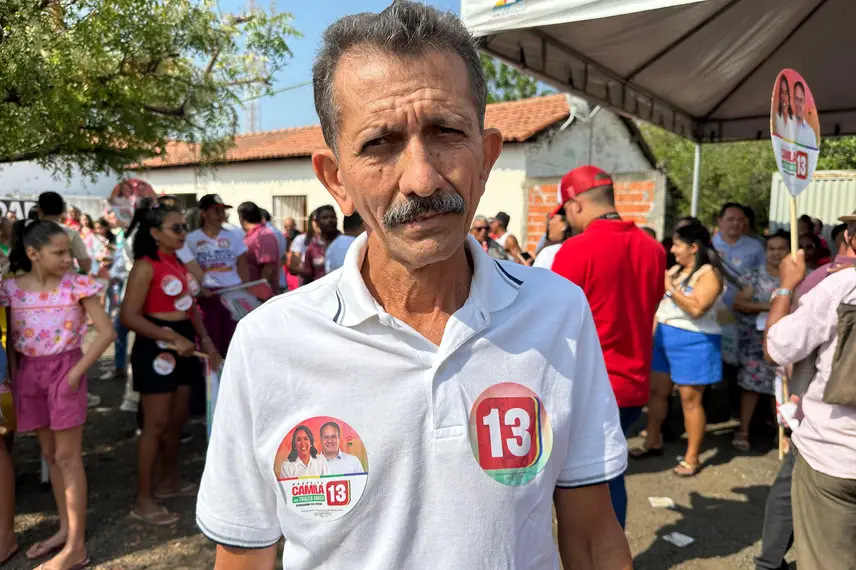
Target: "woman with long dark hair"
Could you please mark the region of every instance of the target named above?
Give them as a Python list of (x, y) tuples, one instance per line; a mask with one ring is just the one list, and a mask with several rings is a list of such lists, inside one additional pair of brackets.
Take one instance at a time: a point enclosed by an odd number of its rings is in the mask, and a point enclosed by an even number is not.
[(699, 469), (699, 454), (706, 423), (702, 400), (705, 387), (722, 380), (721, 327), (717, 321), (715, 305), (723, 292), (726, 273), (712, 244), (709, 232), (701, 224), (691, 223), (678, 228), (674, 233), (671, 251), (675, 255), (676, 265), (667, 272), (665, 278), (665, 294), (657, 311), (648, 418), (647, 437), (642, 447), (631, 451), (632, 456), (638, 458), (654, 455), (663, 455), (661, 427), (668, 410), (668, 400), (674, 385), (678, 385), (683, 410), (688, 443), (684, 458), (674, 470), (675, 475), (686, 477), (695, 475)]
[(778, 102), (774, 119), (774, 132), (783, 138), (791, 140), (793, 138), (794, 122), (790, 94), (789, 82), (783, 73), (778, 84)]
[(292, 449), (286, 461), (282, 463), (280, 475), (283, 478), (291, 478), (303, 476), (319, 476), (328, 474), (328, 464), (323, 454), (319, 454), (315, 444), (315, 439), (310, 429), (304, 425), (299, 425), (294, 431), (292, 437)]
[[(168, 512), (158, 501), (175, 497), (195, 495), (196, 485), (182, 482), (179, 473), (178, 454), (181, 429), (188, 415), (192, 385), (204, 385), (202, 362), (195, 354), (197, 337), (202, 339), (200, 344), (214, 367), (219, 366), (220, 356), (206, 330), (194, 298), (200, 287), (175, 255), (184, 244), (187, 232), (183, 214), (175, 208), (167, 206), (155, 206), (135, 216), (133, 249), (134, 260), (121, 310), (121, 322), (136, 334), (131, 359), (135, 392), (139, 392), (143, 415), (142, 431), (138, 441), (138, 480), (136, 501), (131, 513), (132, 519), (158, 526), (172, 524), (179, 518), (177, 514)], [(159, 490), (154, 489), (154, 466), (160, 450), (162, 480)]]

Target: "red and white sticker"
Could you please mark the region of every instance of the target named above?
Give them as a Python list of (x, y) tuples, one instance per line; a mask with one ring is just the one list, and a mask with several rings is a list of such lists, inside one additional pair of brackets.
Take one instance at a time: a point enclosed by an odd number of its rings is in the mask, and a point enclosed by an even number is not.
[(184, 295), (177, 299), (174, 304), (176, 310), (181, 311), (186, 311), (190, 309), (193, 303), (193, 298), (189, 295)]
[(172, 297), (177, 296), (183, 291), (183, 285), (180, 279), (173, 275), (165, 275), (161, 281), (161, 290), (167, 295)]
[(546, 409), (536, 393), (522, 384), (505, 382), (490, 387), (481, 393), (473, 405), (469, 419), (471, 446), (479, 465), (491, 478), (505, 485), (516, 486), (530, 482), (541, 472), (549, 459), (552, 449), (552, 431)]
[(156, 373), (163, 376), (166, 376), (172, 373), (176, 367), (176, 359), (172, 354), (164, 352), (158, 355), (153, 362), (153, 368)]

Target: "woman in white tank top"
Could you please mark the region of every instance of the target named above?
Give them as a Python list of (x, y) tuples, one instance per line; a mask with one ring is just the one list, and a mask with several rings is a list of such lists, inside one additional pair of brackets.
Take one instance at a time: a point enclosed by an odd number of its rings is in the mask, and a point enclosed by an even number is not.
[(675, 384), (679, 387), (688, 441), (685, 457), (674, 470), (675, 475), (686, 477), (695, 475), (699, 469), (699, 453), (705, 430), (706, 419), (701, 400), (705, 387), (722, 380), (721, 339), (721, 328), (717, 320), (717, 311), (724, 289), (724, 273), (717, 254), (712, 245), (709, 232), (700, 224), (694, 223), (678, 228), (675, 232), (671, 251), (678, 263), (665, 274), (665, 294), (656, 313), (647, 437), (643, 447), (631, 450), (631, 457), (642, 458), (653, 455), (662, 455), (661, 426), (667, 414), (669, 397)]

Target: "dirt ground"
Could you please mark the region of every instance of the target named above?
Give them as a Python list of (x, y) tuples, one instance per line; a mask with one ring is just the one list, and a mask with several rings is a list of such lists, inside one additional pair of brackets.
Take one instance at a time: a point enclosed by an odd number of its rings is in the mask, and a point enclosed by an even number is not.
[[(694, 570), (753, 569), (752, 557), (759, 551), (766, 495), (779, 467), (772, 441), (773, 432), (761, 433), (752, 442), (759, 451), (736, 457), (730, 446), (731, 425), (711, 426), (703, 457), (706, 467), (695, 479), (679, 479), (669, 472), (683, 448), (681, 443), (668, 444), (666, 457), (632, 462), (628, 475), (629, 511), (627, 531), (637, 570)], [(88, 545), (96, 569), (125, 570), (160, 569), (200, 569), (213, 567), (214, 548), (197, 530), (194, 523), (194, 498), (171, 500), (169, 507), (182, 513), (182, 520), (173, 527), (155, 529), (130, 522), (128, 515), (133, 496), (135, 464), (135, 415), (118, 411), (124, 388), (123, 382), (99, 379), (111, 365), (104, 359), (90, 375), (90, 391), (103, 397), (102, 407), (91, 411), (85, 434), (85, 459), (90, 486)], [(34, 542), (50, 535), (56, 527), (52, 494), (39, 481), (39, 461), (37, 443), (34, 437), (24, 436), (17, 439), (15, 459), (18, 473), (17, 510), (17, 533), (23, 551)], [(196, 421), (190, 428), (195, 438), (183, 446), (186, 476), (198, 480), (204, 464), (205, 437), (204, 424)], [(681, 549), (661, 539), (674, 530), (695, 538), (695, 543)], [(674, 499), (676, 509), (652, 509), (648, 503), (649, 496), (665, 496)], [(27, 569), (35, 567), (20, 553), (6, 568)], [(631, 446), (641, 441), (633, 438)]]

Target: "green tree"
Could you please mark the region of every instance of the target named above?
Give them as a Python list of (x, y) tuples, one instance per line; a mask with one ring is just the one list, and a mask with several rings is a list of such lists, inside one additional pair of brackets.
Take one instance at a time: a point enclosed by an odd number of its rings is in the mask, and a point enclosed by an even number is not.
[(532, 77), (520, 72), (500, 61), (485, 54), (480, 54), (481, 62), (488, 88), (488, 103), (493, 103), (519, 100), (552, 93), (552, 90), (545, 87)]
[[(771, 176), (777, 169), (770, 141), (748, 141), (744, 142), (703, 144), (702, 153), (699, 206), (699, 218), (705, 223), (713, 223), (722, 204), (733, 201), (752, 207), (759, 224), (766, 221), (769, 211)], [(688, 215), (690, 210), (694, 161), (694, 144), (689, 140), (650, 124), (640, 122), (640, 128), (658, 163), (666, 172), (679, 191), (678, 210), (679, 215)]]
[(821, 140), (820, 154), (817, 167), (818, 170), (841, 170), (856, 169), (856, 137), (848, 137), (830, 138)]
[(66, 173), (74, 165), (89, 173), (111, 169), (122, 170), (141, 160), (164, 154), (169, 141), (196, 143), (204, 160), (227, 149), (238, 126), (238, 112), (244, 99), (272, 92), (273, 78), (291, 56), (286, 40), (299, 34), (289, 25), (291, 15), (258, 10), (238, 15), (221, 14), (215, 0), (5, 0), (0, 3), (0, 163), (30, 160)]

